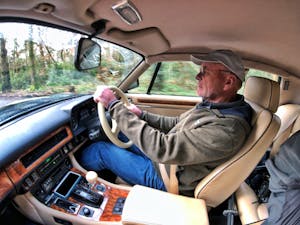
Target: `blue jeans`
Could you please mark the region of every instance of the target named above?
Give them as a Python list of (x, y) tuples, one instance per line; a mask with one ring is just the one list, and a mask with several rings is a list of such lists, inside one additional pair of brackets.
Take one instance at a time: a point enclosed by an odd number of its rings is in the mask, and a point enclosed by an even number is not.
[[(161, 190), (166, 191), (163, 181), (157, 172), (152, 162), (137, 146), (133, 145), (127, 149), (120, 148), (109, 142), (99, 141), (101, 142), (94, 143), (84, 149), (79, 160), (80, 164), (87, 170), (100, 171), (104, 169), (108, 169), (128, 183), (132, 185), (137, 184)], [(120, 132), (119, 138), (123, 141), (129, 140)]]

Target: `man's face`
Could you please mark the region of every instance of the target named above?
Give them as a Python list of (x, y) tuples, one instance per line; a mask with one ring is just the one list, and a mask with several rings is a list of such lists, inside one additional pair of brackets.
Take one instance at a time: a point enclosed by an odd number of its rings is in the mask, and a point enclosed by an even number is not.
[(226, 73), (230, 73), (230, 71), (223, 65), (219, 63), (209, 63), (205, 62), (207, 63), (202, 63), (200, 70), (200, 72), (195, 76), (196, 80), (198, 80), (197, 90), (197, 94), (202, 97), (205, 101), (206, 100), (214, 102), (218, 102), (218, 100), (224, 93), (224, 87), (225, 83), (224, 74)]

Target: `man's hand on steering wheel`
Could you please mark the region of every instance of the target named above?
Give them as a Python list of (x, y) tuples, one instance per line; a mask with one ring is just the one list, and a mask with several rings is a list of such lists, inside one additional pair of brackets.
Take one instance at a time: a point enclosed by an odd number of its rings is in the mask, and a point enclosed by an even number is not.
[(105, 108), (108, 108), (110, 104), (111, 103), (117, 99), (114, 93), (109, 87), (105, 86), (99, 86), (95, 92), (93, 97), (95, 102), (98, 103), (102, 103)]
[(142, 111), (138, 107), (133, 104), (130, 104), (125, 94), (120, 89), (116, 87), (98, 86), (93, 97), (95, 102), (98, 103), (98, 113), (101, 125), (106, 135), (111, 141), (113, 143), (118, 146), (122, 148), (127, 148), (131, 146), (132, 142), (131, 141), (125, 142), (120, 141), (118, 138), (118, 134), (120, 130), (117, 125), (117, 123), (113, 118), (112, 121), (112, 128), (109, 124), (105, 115), (105, 112), (104, 107), (107, 108), (115, 101), (117, 100), (115, 93), (120, 97), (121, 102), (131, 111), (137, 115), (140, 116), (142, 115)]
[[(93, 97), (95, 102), (97, 103), (101, 102), (106, 109), (107, 109), (113, 101), (117, 100), (117, 99), (114, 93), (109, 87), (105, 86), (99, 86), (95, 92)], [(142, 114), (142, 110), (138, 107), (136, 105), (129, 103), (131, 104), (127, 105), (126, 106), (130, 111), (134, 113), (138, 116), (140, 117)]]

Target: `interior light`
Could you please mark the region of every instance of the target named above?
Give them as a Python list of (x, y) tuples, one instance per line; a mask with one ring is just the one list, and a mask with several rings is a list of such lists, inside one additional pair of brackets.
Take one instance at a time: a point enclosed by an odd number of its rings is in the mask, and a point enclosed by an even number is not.
[(139, 13), (132, 3), (128, 0), (125, 0), (113, 6), (112, 8), (122, 19), (123, 20), (130, 25), (140, 22), (142, 19)]

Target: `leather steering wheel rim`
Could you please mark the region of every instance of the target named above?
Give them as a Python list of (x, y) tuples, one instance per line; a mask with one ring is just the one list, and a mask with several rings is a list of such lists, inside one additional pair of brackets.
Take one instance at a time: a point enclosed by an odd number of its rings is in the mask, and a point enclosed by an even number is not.
[[(125, 142), (121, 141), (118, 137), (119, 129), (115, 120), (112, 120), (112, 127), (110, 127), (110, 126), (105, 115), (105, 109), (102, 103), (99, 102), (98, 105), (98, 114), (100, 121), (101, 124), (106, 135), (110, 140), (113, 144), (122, 148), (127, 148), (131, 146), (132, 145), (132, 141)], [(126, 96), (121, 89), (117, 88), (118, 87), (110, 86), (112, 87), (108, 87), (113, 91), (117, 93), (116, 94), (121, 98), (121, 100), (125, 106), (131, 105), (130, 104)]]

